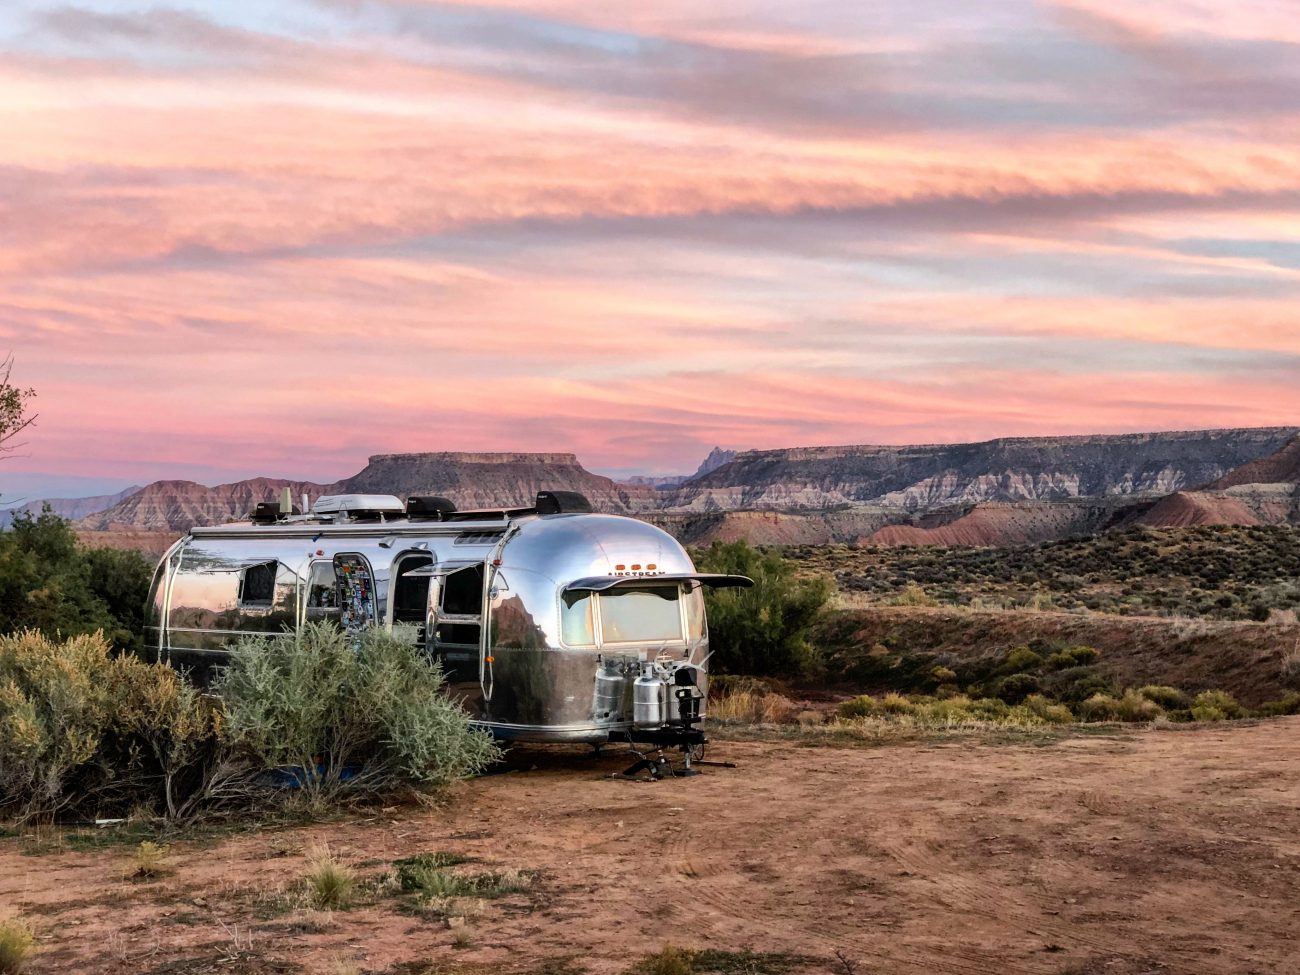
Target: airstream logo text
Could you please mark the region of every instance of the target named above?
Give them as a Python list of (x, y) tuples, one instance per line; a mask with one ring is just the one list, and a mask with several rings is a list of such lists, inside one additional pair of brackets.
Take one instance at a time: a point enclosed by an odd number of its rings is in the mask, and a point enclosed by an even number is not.
[(665, 574), (655, 563), (639, 564), (634, 563), (630, 565), (624, 564), (615, 564), (612, 575), (620, 577), (632, 577), (653, 576)]

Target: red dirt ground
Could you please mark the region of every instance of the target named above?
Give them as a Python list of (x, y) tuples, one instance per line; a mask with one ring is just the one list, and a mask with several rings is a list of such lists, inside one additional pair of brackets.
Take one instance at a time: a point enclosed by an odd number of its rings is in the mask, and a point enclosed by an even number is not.
[[(951, 973), (965, 975), (1136, 975), (1140, 973), (1265, 973), (1295, 971), (1300, 921), (1300, 718), (1065, 738), (1054, 743), (999, 744), (968, 740), (876, 747), (810, 747), (802, 740), (721, 742), (713, 755), (739, 764), (690, 779), (641, 784), (607, 779), (622, 756), (593, 760), (560, 749), (516, 755), (525, 768), (469, 782), (442, 808), (405, 807), (370, 818), (227, 837), (212, 845), (174, 844), (175, 874), (153, 882), (132, 882), (130, 848), (28, 855), (23, 837), (0, 840), (0, 916), (17, 913), (37, 926), (41, 947), (30, 971), (91, 973), (334, 972), (342, 959), (367, 972), (506, 972), (539, 972), (544, 960), (571, 955), (577, 970), (613, 975), (664, 943), (806, 955), (795, 971), (845, 973), (836, 949), (865, 973)], [(492, 865), (541, 871), (535, 890), (491, 903), (471, 924), (473, 946), (456, 950), (445, 922), (400, 913), (393, 898), (315, 919), (298, 914), (259, 919), (254, 905), (304, 875), (303, 851), (325, 840), (339, 857), (373, 876), (395, 858), (431, 850), (457, 850)]]

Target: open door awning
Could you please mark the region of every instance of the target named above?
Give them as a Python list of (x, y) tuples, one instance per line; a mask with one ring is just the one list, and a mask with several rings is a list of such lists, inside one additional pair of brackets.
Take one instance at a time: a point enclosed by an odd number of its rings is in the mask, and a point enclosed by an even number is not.
[(626, 588), (667, 583), (696, 582), (711, 588), (748, 588), (754, 585), (753, 580), (745, 576), (707, 573), (686, 573), (670, 574), (667, 573), (643, 576), (599, 576), (583, 578), (567, 584), (564, 588), (568, 591), (584, 591), (601, 592), (619, 588)]

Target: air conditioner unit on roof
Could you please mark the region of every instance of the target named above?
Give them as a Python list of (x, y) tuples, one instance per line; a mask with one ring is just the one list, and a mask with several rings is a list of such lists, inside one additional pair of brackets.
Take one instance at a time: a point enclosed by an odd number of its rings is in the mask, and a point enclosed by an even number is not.
[(319, 497), (312, 506), (312, 513), (317, 514), (357, 514), (363, 512), (371, 513), (400, 515), (405, 513), (405, 504), (395, 496), (370, 494), (344, 494)]

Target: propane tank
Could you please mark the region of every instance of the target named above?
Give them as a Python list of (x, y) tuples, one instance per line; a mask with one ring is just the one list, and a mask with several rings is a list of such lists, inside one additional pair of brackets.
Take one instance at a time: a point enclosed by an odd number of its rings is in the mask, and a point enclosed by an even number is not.
[(594, 719), (598, 721), (619, 720), (623, 714), (623, 697), (626, 684), (621, 663), (616, 660), (605, 660), (597, 674), (593, 707)]
[(640, 728), (659, 728), (664, 722), (664, 701), (665, 683), (651, 664), (634, 682), (634, 725)]

